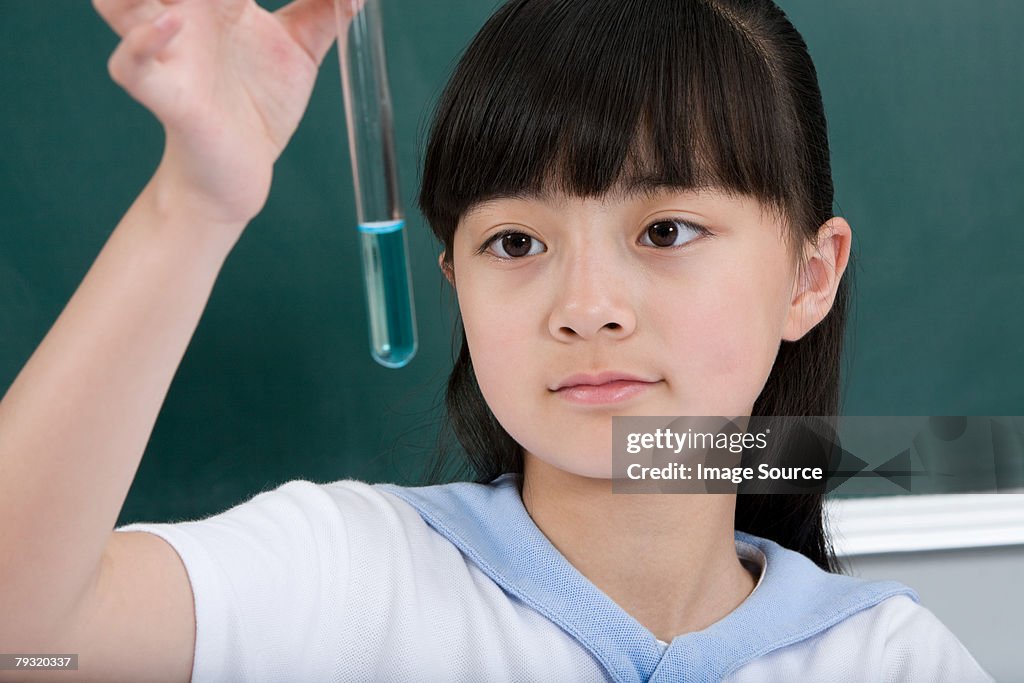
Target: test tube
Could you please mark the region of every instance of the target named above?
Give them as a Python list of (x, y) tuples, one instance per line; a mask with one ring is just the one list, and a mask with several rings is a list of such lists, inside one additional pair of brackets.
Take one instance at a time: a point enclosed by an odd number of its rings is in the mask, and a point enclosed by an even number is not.
[[(404, 214), (400, 205), (391, 98), (388, 84), (379, 0), (334, 0), (338, 28), (338, 49), (356, 203), (357, 223), (361, 248), (371, 355), (381, 365), (391, 368), (401, 368), (413, 358), (418, 346), (409, 267)], [(341, 17), (354, 14), (346, 32)]]

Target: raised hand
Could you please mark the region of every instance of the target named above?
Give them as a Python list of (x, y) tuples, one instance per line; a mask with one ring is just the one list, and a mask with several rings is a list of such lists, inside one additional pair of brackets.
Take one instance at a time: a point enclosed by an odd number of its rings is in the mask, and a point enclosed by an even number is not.
[[(333, 0), (298, 0), (271, 14), (251, 0), (93, 0), (96, 10), (122, 39), (109, 61), (110, 77), (156, 116), (166, 130), (166, 147), (157, 176), (170, 187), (175, 200), (188, 202), (193, 211), (216, 222), (247, 222), (261, 210), (269, 193), (273, 166), (295, 130), (307, 106), (318, 69), (338, 30)], [(344, 8), (342, 31), (363, 0), (338, 0)]]

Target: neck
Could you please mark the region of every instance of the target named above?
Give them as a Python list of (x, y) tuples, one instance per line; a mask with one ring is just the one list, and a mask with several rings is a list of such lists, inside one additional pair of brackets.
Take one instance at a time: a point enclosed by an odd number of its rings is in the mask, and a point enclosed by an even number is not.
[(754, 580), (737, 558), (734, 541), (735, 494), (612, 494), (611, 480), (585, 477), (560, 470), (527, 453), (524, 458), (523, 503), (536, 525), (567, 560), (603, 592), (660, 639), (668, 641), (677, 635), (704, 629), (734, 610), (754, 588)]

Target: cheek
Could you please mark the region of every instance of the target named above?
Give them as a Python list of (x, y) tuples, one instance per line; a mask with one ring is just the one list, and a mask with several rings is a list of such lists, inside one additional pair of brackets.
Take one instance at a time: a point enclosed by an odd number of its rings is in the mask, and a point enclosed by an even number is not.
[(465, 287), (466, 295), (458, 294), (460, 312), (478, 384), (484, 397), (494, 413), (498, 416), (515, 403), (512, 393), (517, 383), (529, 369), (530, 354), (523, 341), (525, 320), (520, 313), (514, 310), (514, 304), (480, 294), (488, 290), (484, 288)]
[(694, 294), (671, 318), (671, 328), (663, 332), (663, 338), (677, 341), (668, 352), (677, 356), (680, 371), (678, 382), (689, 385), (687, 395), (697, 395), (709, 414), (724, 415), (747, 410), (759, 395), (774, 363), (780, 339), (778, 315), (777, 286), (749, 277), (749, 270), (730, 269), (729, 273), (713, 279), (714, 285)]

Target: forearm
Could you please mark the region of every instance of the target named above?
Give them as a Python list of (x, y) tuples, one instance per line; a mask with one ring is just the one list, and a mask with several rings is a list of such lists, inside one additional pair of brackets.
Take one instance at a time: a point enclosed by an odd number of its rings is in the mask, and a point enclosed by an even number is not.
[(96, 575), (106, 543), (125, 500), (167, 391), (204, 309), (220, 268), (245, 225), (208, 225), (181, 208), (187, 204), (164, 189), (157, 173), (118, 225), (66, 307), (0, 402), (0, 603), (5, 607), (0, 622), (0, 641), (9, 628), (41, 634), (70, 612)]

